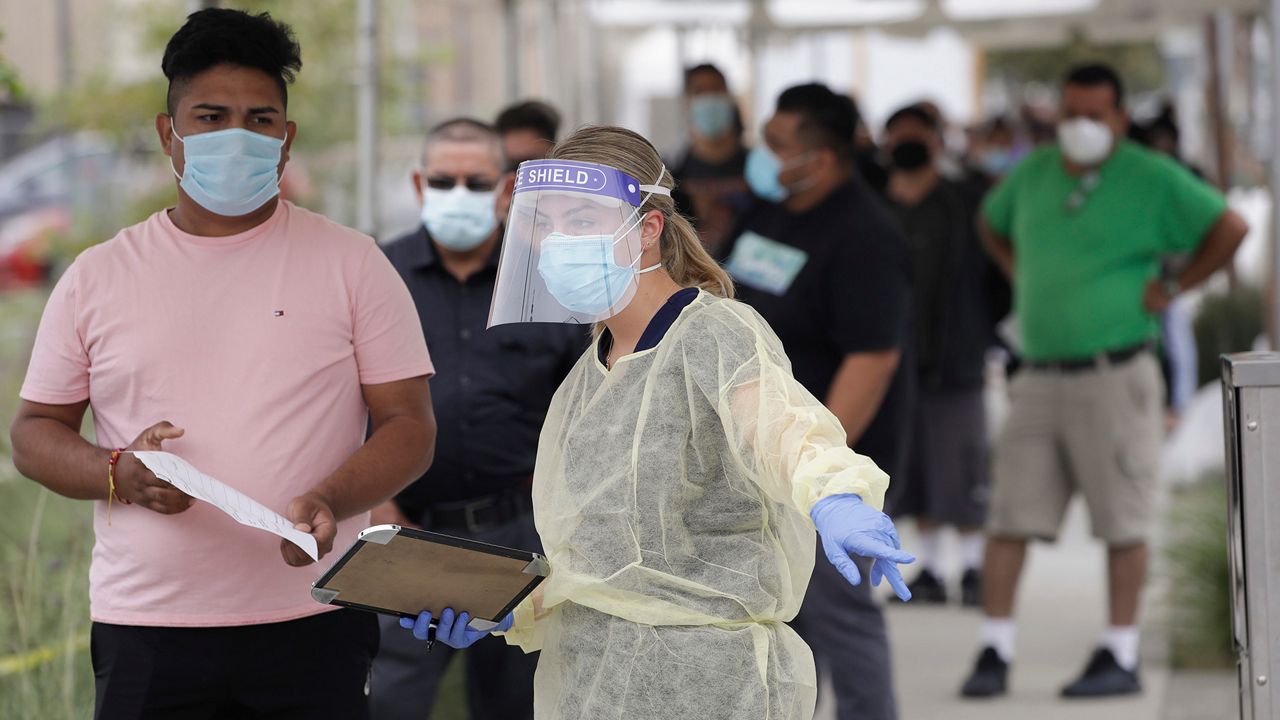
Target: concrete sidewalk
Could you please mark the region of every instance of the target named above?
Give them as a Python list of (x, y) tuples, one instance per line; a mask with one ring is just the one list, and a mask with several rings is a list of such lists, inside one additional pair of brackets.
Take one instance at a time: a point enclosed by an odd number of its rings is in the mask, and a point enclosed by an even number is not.
[[(1105, 560), (1103, 547), (1088, 536), (1088, 520), (1081, 502), (1074, 503), (1057, 545), (1033, 544), (1020, 588), (1018, 610), (1019, 636), (1008, 696), (990, 701), (962, 701), (957, 693), (975, 658), (980, 612), (951, 605), (945, 607), (889, 605), (887, 610), (901, 720), (1025, 720), (1162, 720), (1170, 675), (1164, 658), (1167, 643), (1160, 629), (1158, 581), (1147, 593), (1144, 612), (1142, 677), (1145, 691), (1140, 697), (1118, 700), (1069, 702), (1058, 699), (1058, 690), (1082, 670), (1106, 622)], [(835, 717), (828, 693), (823, 693), (816, 719), (831, 720)], [(915, 546), (908, 522), (902, 532), (904, 548)], [(912, 567), (904, 573), (909, 579), (917, 572)]]

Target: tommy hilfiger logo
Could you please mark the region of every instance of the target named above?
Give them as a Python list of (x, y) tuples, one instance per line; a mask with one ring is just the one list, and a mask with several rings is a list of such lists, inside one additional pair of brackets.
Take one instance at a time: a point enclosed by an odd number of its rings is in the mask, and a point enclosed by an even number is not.
[(273, 316), (276, 317), (282, 317), (285, 315), (285, 311), (281, 310), (277, 310), (273, 311)]

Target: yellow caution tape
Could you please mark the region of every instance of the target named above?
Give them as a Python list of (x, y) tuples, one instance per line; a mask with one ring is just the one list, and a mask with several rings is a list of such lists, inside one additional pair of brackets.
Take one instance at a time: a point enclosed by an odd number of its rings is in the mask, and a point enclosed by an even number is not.
[(27, 652), (0, 658), (0, 677), (25, 672), (55, 659), (69, 651), (74, 652), (82, 651), (88, 648), (90, 643), (89, 636), (85, 634), (74, 638), (70, 643), (62, 641), (45, 645)]

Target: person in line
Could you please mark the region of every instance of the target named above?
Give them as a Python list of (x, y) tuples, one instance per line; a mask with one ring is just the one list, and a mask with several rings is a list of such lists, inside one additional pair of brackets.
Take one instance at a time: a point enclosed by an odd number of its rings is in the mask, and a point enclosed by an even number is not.
[(1002, 114), (979, 126), (974, 133), (974, 141), (969, 148), (968, 161), (972, 167), (989, 181), (993, 183), (1005, 177), (1025, 156), (1030, 148), (1029, 142), (1017, 132), (1012, 118)]
[[(156, 115), (155, 130), (177, 180), (177, 203), (81, 254), (61, 277), (44, 311), (11, 433), (16, 468), (64, 497), (94, 501), (95, 546), (89, 572), (97, 719), (271, 716), (279, 718), (368, 717), (365, 681), (379, 642), (373, 615), (314, 603), (307, 590), (320, 571), (298, 547), (240, 523), (210, 504), (196, 502), (146, 469), (131, 451), (169, 451), (286, 517), (315, 538), (323, 562), (353, 542), (374, 508), (424, 472), (432, 459), (435, 430), (427, 381), (433, 370), (408, 290), (372, 239), (278, 198), (278, 185), (298, 129), (287, 116), (287, 85), (302, 64), (290, 27), (263, 14), (209, 8), (192, 14), (165, 47), (162, 67), (169, 84), (166, 110)], [(92, 405), (95, 441), (80, 437), (81, 421)]]
[(934, 115), (914, 104), (895, 111), (886, 122), (883, 141), (891, 161), (886, 195), (889, 208), (904, 231), (912, 261), (914, 284), (913, 301), (918, 392), (912, 417), (912, 442), (904, 479), (888, 504), (893, 517), (915, 516), (919, 531), (921, 572), (909, 586), (916, 601), (945, 603), (948, 595), (941, 560), (941, 526), (953, 526), (959, 534), (962, 565), (960, 600), (966, 606), (979, 606), (983, 535), (989, 480), (987, 427), (984, 403), (984, 381), (987, 351), (995, 344), (996, 325), (1008, 310), (1008, 285), (984, 252), (974, 224), (985, 187), (975, 182), (947, 179), (940, 166), (943, 149), (942, 131)]
[(507, 107), (500, 112), (495, 120), (494, 125), (501, 139), (502, 149), (507, 161), (506, 169), (513, 172), (524, 161), (544, 158), (557, 139), (561, 121), (560, 114), (551, 106), (538, 100), (526, 100)]
[[(1193, 326), (1192, 300), (1180, 296), (1173, 301), (1161, 316), (1161, 334), (1158, 353), (1166, 390), (1166, 429), (1171, 432), (1176, 428), (1182, 413), (1186, 410), (1198, 388), (1198, 358)], [(1162, 105), (1160, 113), (1144, 125), (1133, 124), (1130, 133), (1131, 139), (1167, 156), (1184, 166), (1198, 178), (1204, 179), (1203, 173), (1198, 167), (1184, 159), (1181, 152), (1180, 135), (1174, 107), (1167, 102)], [(1165, 259), (1161, 274), (1174, 276), (1187, 258), (1186, 253)]]
[(690, 137), (689, 144), (672, 170), (676, 185), (673, 195), (679, 212), (692, 220), (705, 246), (712, 254), (723, 243), (736, 218), (753, 202), (744, 177), (747, 149), (743, 142), (743, 127), (739, 108), (729, 91), (726, 78), (713, 64), (702, 64), (686, 69), (684, 76), (684, 97), (688, 116)]
[[(541, 551), (533, 521), (530, 488), (538, 436), (551, 396), (587, 344), (582, 326), (508, 325), (485, 330), (498, 262), (502, 227), (497, 216), (498, 197), (509, 193), (512, 180), (495, 128), (471, 118), (456, 118), (437, 125), (426, 135), (421, 169), (413, 173), (413, 186), (422, 209), (420, 225), (383, 248), (411, 291), (439, 376), (432, 381), (438, 429), (438, 450), (431, 469), (392, 500), (375, 510), (372, 522), (414, 527), (497, 545)], [(432, 706), (442, 677), (456, 653), (444, 646), (428, 654), (391, 619), (383, 617), (381, 649), (373, 665), (371, 696), (374, 720), (419, 718)], [(532, 717), (536, 654), (526, 654), (493, 637), (466, 650), (467, 699), (472, 719), (514, 720)]]
[[(1248, 228), (1221, 195), (1172, 160), (1125, 140), (1128, 121), (1120, 76), (1105, 64), (1074, 67), (1063, 79), (1058, 143), (1035, 150), (985, 200), (979, 224), (988, 250), (1012, 281), (1025, 363), (1010, 387), (1011, 413), (996, 446), (983, 575), (984, 614), (978, 660), (961, 693), (971, 698), (1004, 694), (1015, 645), (1014, 598), (1029, 539), (1054, 540), (1072, 495), (1079, 491), (1088, 506), (1093, 535), (1108, 547), (1109, 624), (1081, 675), (1061, 690), (1066, 698), (1140, 693), (1138, 609), (1148, 565), (1148, 536), (1163, 429), (1163, 386), (1151, 348), (1159, 333), (1158, 317), (1179, 294), (1198, 284), (1229, 262)], [(1192, 259), (1177, 276), (1160, 276), (1162, 256), (1190, 251)]]
[[(743, 301), (754, 308), (777, 333), (798, 381), (839, 419), (845, 443), (896, 478), (905, 467), (915, 373), (910, 334), (910, 262), (905, 241), (888, 211), (857, 173), (851, 142), (858, 122), (852, 101), (818, 83), (787, 88), (778, 98), (775, 112), (764, 127), (764, 143), (753, 148), (746, 175), (761, 202), (744, 216), (722, 253)], [(896, 716), (889, 646), (882, 612), (866, 586), (851, 587), (829, 564), (818, 563), (794, 627), (813, 648), (819, 667), (831, 673), (839, 718), (890, 720)]]
[[(869, 459), (851, 451), (841, 423), (792, 376), (782, 344), (756, 311), (730, 299), (733, 282), (707, 254), (691, 225), (673, 209), (670, 175), (650, 142), (625, 128), (596, 127), (580, 130), (554, 149), (549, 160), (520, 167), (495, 290), (492, 324), (527, 321), (597, 323), (597, 338), (554, 395), (539, 444), (533, 491), (535, 520), (552, 569), (549, 579), (501, 625), (509, 642), (541, 653), (534, 686), (537, 718), (718, 719), (812, 717), (816, 699), (816, 678), (811, 650), (786, 624), (798, 611), (813, 565), (814, 527), (844, 582), (862, 583), (864, 577), (849, 553), (871, 559), (870, 580), (886, 580), (904, 597), (908, 594), (896, 563), (912, 561), (880, 507), (888, 477)], [(449, 610), (442, 612), (440, 635), (461, 646), (479, 636)], [(428, 614), (409, 624), (425, 638)]]

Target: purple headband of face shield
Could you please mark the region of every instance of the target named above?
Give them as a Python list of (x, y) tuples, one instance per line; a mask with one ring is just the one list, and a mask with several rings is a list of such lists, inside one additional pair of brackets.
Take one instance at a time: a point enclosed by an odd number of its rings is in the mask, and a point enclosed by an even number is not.
[(578, 161), (541, 159), (525, 161), (517, 167), (514, 194), (538, 191), (562, 191), (584, 193), (619, 200), (639, 208), (644, 193), (670, 194), (665, 188), (642, 184), (629, 174), (610, 166)]

